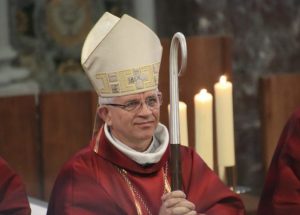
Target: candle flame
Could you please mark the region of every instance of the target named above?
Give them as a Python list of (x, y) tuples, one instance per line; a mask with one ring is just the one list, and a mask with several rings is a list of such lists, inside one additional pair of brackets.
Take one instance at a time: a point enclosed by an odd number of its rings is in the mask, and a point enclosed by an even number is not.
[(197, 96), (196, 97), (198, 100), (204, 102), (202, 101), (207, 101), (212, 99), (211, 95), (212, 94), (208, 93), (207, 89), (201, 89), (199, 93), (195, 95)]
[(206, 89), (201, 89), (199, 93), (201, 94), (199, 95), (204, 95), (208, 92), (207, 91)]
[(223, 84), (227, 82), (227, 77), (224, 75), (222, 75), (219, 80), (220, 83), (224, 83)]

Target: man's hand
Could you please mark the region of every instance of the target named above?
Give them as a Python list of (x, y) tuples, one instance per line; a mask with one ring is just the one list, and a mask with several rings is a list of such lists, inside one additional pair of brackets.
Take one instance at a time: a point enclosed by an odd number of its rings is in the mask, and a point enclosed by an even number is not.
[(186, 199), (186, 197), (185, 193), (179, 190), (175, 191), (173, 191), (169, 193), (164, 194), (161, 199), (162, 199), (162, 204), (160, 210), (159, 215), (196, 215), (195, 206), (194, 204)]

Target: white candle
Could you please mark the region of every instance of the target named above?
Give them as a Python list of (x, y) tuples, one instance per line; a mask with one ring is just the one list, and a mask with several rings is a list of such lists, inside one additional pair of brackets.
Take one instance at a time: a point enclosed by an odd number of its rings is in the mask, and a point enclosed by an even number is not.
[(236, 165), (235, 164), (234, 136), (233, 113), (232, 89), (232, 84), (226, 80), (226, 76), (221, 76), (219, 82), (214, 85), (215, 97), (215, 111), (216, 115), (217, 147), (218, 163), (219, 167), (227, 167)]
[[(187, 106), (184, 102), (180, 101), (179, 102), (179, 118), (180, 126), (179, 124), (180, 130), (180, 137), (181, 145), (188, 146), (188, 134), (187, 117)], [(168, 106), (169, 118), (170, 116), (170, 105), (168, 105)]]
[(195, 111), (195, 148), (197, 152), (211, 169), (213, 169), (214, 165), (213, 164), (213, 123), (212, 104), (213, 96), (209, 93), (208, 93), (206, 89), (202, 89), (199, 93), (195, 95), (194, 99)]

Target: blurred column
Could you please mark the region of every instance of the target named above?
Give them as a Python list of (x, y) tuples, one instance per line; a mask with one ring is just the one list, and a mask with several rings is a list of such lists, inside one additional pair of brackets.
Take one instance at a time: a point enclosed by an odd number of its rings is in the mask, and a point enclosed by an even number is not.
[(136, 18), (141, 21), (149, 27), (154, 31), (156, 31), (155, 5), (155, 1), (153, 0), (135, 0), (133, 1), (135, 17)]
[(1, 0), (0, 3), (0, 24), (1, 28), (0, 35), (0, 62), (14, 58), (16, 55), (16, 54), (15, 50), (11, 47), (9, 38), (10, 34), (9, 29), (9, 21), (8, 16), (9, 18), (9, 13), (8, 0)]
[(0, 33), (0, 96), (16, 95), (23, 94), (36, 94), (39, 90), (38, 84), (32, 80), (27, 80), (28, 76), (30, 75), (30, 71), (24, 68), (16, 68), (11, 65), (12, 60), (17, 56), (17, 53), (11, 45), (10, 40), (10, 24), (9, 20), (10, 14), (10, 9), (9, 0), (0, 0), (0, 24), (1, 28)]

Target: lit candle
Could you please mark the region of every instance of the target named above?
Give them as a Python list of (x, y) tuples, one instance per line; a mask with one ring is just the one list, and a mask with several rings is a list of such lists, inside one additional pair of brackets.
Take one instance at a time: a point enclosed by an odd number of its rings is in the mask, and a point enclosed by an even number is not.
[(235, 164), (234, 136), (233, 113), (232, 89), (232, 84), (226, 80), (226, 76), (221, 76), (219, 82), (214, 85), (215, 97), (215, 108), (216, 118), (217, 146), (218, 164), (220, 168), (227, 167), (236, 165)]
[[(188, 134), (187, 117), (187, 106), (184, 102), (180, 101), (179, 102), (179, 113), (180, 133), (180, 137), (181, 145), (189, 146), (188, 145)], [(170, 117), (170, 105), (168, 105), (168, 109), (169, 115)]]
[(212, 102), (213, 98), (211, 94), (207, 92), (207, 90), (206, 89), (202, 89), (199, 93), (195, 95), (194, 99), (195, 111), (195, 148), (197, 152), (211, 169), (213, 169), (213, 125)]

